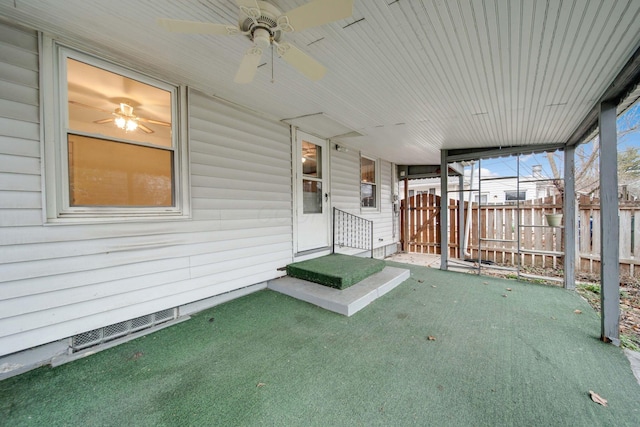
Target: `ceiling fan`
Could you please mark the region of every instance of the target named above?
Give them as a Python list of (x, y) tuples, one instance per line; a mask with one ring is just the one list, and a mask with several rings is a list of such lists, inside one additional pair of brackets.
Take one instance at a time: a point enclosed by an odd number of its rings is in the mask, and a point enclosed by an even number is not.
[[(120, 102), (120, 106), (110, 113), (113, 116), (102, 119), (93, 121), (97, 124), (102, 124), (113, 123), (119, 128), (129, 132), (140, 130), (148, 134), (155, 133), (152, 129), (140, 122), (142, 122), (168, 127), (172, 125), (167, 122), (139, 117), (133, 113), (133, 106), (126, 102)], [(108, 113), (109, 112), (97, 107), (81, 103), (70, 99), (68, 103), (77, 105), (86, 108), (96, 109)]]
[(274, 48), (279, 56), (308, 78), (314, 81), (320, 80), (326, 74), (326, 67), (291, 44), (282, 40), (283, 34), (306, 29), (349, 17), (353, 14), (353, 0), (313, 0), (303, 5), (283, 13), (275, 6), (265, 1), (255, 0), (235, 0), (239, 7), (239, 21), (237, 26), (230, 25), (169, 19), (158, 19), (158, 24), (169, 31), (182, 33), (224, 35), (245, 35), (253, 42), (253, 46), (246, 51), (234, 79), (238, 83), (250, 83), (254, 79), (263, 51), (269, 47)]

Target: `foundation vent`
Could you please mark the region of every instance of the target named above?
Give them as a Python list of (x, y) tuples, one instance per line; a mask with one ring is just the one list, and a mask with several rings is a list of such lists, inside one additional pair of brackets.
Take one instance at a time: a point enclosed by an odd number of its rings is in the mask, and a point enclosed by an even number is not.
[(89, 331), (73, 336), (71, 347), (73, 352), (104, 343), (127, 335), (135, 332), (150, 328), (159, 324), (175, 319), (177, 312), (175, 308), (172, 308), (154, 313)]

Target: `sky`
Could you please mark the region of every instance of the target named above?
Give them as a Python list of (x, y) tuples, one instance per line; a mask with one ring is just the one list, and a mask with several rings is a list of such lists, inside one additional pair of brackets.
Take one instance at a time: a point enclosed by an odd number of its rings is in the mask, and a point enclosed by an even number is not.
[[(640, 148), (640, 113), (640, 103), (636, 103), (633, 107), (628, 110), (618, 118), (618, 128), (619, 134), (624, 132), (635, 126), (639, 128), (632, 132), (624, 134), (618, 141), (618, 152), (622, 151), (629, 147), (635, 147)], [(518, 166), (517, 157), (509, 157), (480, 160), (481, 175), (484, 178), (517, 176)], [(528, 177), (532, 176), (532, 167), (539, 164), (542, 168), (542, 172), (543, 176), (552, 177), (553, 173), (546, 153), (520, 156), (520, 177)], [(563, 172), (563, 152), (559, 151), (554, 154), (556, 165), (561, 177)], [(587, 155), (590, 153), (593, 147), (593, 142), (581, 144), (581, 147)], [(474, 169), (475, 180), (477, 179), (478, 163), (476, 162)], [(465, 174), (467, 177), (470, 173), (470, 167), (465, 167)]]

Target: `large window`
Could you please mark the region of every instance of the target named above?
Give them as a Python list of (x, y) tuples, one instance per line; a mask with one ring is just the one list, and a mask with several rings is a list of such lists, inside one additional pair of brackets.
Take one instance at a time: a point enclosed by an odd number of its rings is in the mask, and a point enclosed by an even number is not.
[(54, 117), (57, 127), (53, 136), (46, 136), (47, 162), (47, 215), (50, 220), (75, 217), (107, 219), (114, 218), (184, 216), (187, 212), (186, 183), (186, 147), (181, 145), (179, 106), (179, 91), (177, 87), (105, 61), (51, 43), (53, 87), (47, 92), (58, 95), (44, 113)]
[(366, 208), (377, 208), (377, 174), (376, 161), (367, 157), (361, 156), (361, 207)]

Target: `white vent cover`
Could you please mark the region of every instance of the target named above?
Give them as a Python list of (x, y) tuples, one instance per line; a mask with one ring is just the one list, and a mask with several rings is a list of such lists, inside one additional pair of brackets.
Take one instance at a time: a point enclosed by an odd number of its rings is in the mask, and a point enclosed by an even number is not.
[(115, 339), (141, 330), (150, 328), (156, 325), (167, 322), (176, 318), (176, 309), (172, 308), (154, 313), (89, 331), (73, 336), (71, 346), (73, 353), (86, 348), (101, 344)]

